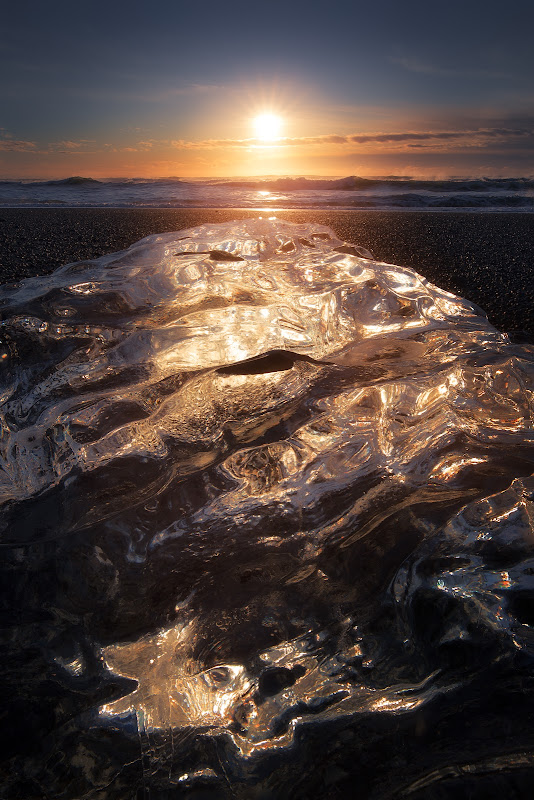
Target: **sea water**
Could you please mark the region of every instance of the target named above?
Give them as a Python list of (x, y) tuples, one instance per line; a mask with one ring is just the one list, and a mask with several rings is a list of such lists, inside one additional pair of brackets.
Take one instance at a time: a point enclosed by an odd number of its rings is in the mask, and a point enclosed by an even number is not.
[(80, 177), (48, 181), (16, 180), (0, 181), (0, 207), (69, 207), (246, 208), (320, 208), (398, 210), (438, 210), (530, 211), (534, 210), (534, 180), (530, 178), (424, 180), (394, 177), (378, 179), (368, 179), (351, 176), (344, 178), (266, 178), (185, 180), (177, 178), (147, 179), (96, 179)]
[(6, 775), (3, 798), (336, 798), (451, 797), (526, 796), (534, 774), (532, 714), (534, 626), (534, 347), (516, 344), (489, 324), (480, 308), (429, 283), (413, 270), (376, 261), (368, 250), (339, 240), (327, 227), (258, 219), (150, 236), (124, 251), (2, 287), (0, 341), (2, 370), (0, 475), (4, 653)]

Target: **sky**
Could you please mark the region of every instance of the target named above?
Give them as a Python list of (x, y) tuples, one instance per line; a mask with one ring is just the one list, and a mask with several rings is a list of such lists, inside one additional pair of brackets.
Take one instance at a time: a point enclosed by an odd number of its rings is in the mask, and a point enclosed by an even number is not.
[[(475, 177), (534, 176), (534, 3), (530, 0), (450, 0), (444, 2), (413, 0), (306, 0), (263, 1), (219, 0), (111, 0), (82, 3), (60, 0), (21, 0), (4, 4), (0, 29), (0, 178), (122, 177), (214, 177), (270, 175)], [(277, 117), (280, 127), (274, 140), (263, 139), (254, 119), (267, 112)]]

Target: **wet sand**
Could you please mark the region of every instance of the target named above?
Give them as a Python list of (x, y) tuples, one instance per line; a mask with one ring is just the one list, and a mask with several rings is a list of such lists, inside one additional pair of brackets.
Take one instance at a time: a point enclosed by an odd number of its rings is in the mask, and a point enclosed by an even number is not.
[(342, 239), (369, 248), (379, 260), (411, 267), (439, 286), (469, 299), (483, 308), (494, 325), (503, 331), (524, 331), (534, 335), (534, 214), (510, 213), (450, 213), (314, 210), (192, 209), (22, 209), (0, 208), (0, 282), (14, 281), (37, 274), (45, 274), (66, 263), (92, 258), (123, 249), (146, 235), (191, 227), (208, 222), (225, 222), (235, 219), (259, 216), (274, 216), (294, 222), (315, 222), (331, 226)]

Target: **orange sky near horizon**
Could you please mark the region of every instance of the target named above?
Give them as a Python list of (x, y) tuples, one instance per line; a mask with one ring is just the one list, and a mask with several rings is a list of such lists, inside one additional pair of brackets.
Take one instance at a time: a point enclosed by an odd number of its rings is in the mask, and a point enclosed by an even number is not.
[[(498, 128), (475, 120), (470, 126), (440, 127), (425, 130), (420, 126), (392, 129), (310, 135), (295, 134), (276, 137), (269, 141), (258, 138), (245, 126), (241, 126), (249, 135), (242, 138), (190, 139), (137, 138), (130, 135), (126, 142), (114, 143), (85, 140), (45, 143), (17, 141), (10, 137), (0, 138), (0, 176), (6, 178), (25, 178), (48, 179), (81, 175), (95, 178), (138, 177), (153, 178), (173, 176), (187, 178), (218, 177), (222, 178), (270, 175), (299, 175), (334, 176), (359, 175), (365, 177), (390, 175), (432, 177), (473, 176), (508, 176), (517, 172), (514, 160), (521, 156), (524, 131)], [(288, 120), (281, 119), (282, 129), (292, 128)], [(515, 147), (511, 154), (510, 143)]]

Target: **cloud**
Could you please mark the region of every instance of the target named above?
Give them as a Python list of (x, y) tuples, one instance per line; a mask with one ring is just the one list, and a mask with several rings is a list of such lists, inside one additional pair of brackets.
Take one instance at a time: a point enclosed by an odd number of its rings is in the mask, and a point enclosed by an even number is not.
[(229, 139), (177, 140), (147, 138), (132, 142), (97, 143), (90, 139), (62, 140), (45, 144), (16, 139), (8, 132), (0, 128), (0, 151), (9, 152), (31, 153), (35, 155), (65, 155), (69, 157), (116, 153), (138, 154), (138, 158), (149, 152), (155, 157), (163, 155), (167, 157), (181, 150), (185, 157), (199, 159), (206, 158), (215, 159), (218, 165), (222, 164), (224, 158), (232, 158), (231, 152), (257, 152), (268, 155), (270, 151), (278, 157), (301, 149), (299, 156), (320, 157), (344, 157), (350, 152), (375, 156), (421, 150), (434, 154), (472, 151), (477, 148), (494, 153), (501, 151), (530, 153), (534, 148), (534, 118), (524, 116), (506, 120), (492, 119), (493, 124), (478, 127), (471, 121), (457, 121), (455, 130), (404, 130), (392, 132), (377, 131), (342, 134), (330, 133), (316, 136), (284, 137), (269, 142), (256, 138)]
[(434, 132), (412, 132), (385, 134), (355, 135), (349, 137), (350, 141), (358, 143), (367, 143), (371, 142), (384, 143), (389, 143), (413, 141), (419, 141), (465, 139), (477, 137), (498, 138), (521, 137), (533, 135), (534, 131), (526, 129), (486, 128), (481, 128), (473, 130)]
[(350, 141), (350, 137), (334, 134), (313, 137), (281, 137), (271, 141), (257, 138), (237, 139), (219, 139), (197, 140), (190, 141), (184, 140), (174, 140), (170, 142), (171, 146), (178, 149), (185, 149), (194, 150), (198, 149), (205, 150), (220, 148), (266, 148), (271, 147), (318, 144), (345, 144)]
[(217, 91), (220, 91), (222, 87), (212, 84), (192, 84), (184, 87), (167, 90), (171, 93), (177, 95), (193, 95), (206, 94)]
[(37, 144), (34, 142), (16, 139), (7, 131), (3, 128), (0, 128), (0, 151), (7, 152), (36, 152)]
[(153, 148), (154, 144), (157, 144), (157, 140), (151, 139), (150, 140), (146, 140), (137, 142), (137, 149), (140, 150), (145, 151), (149, 150)]
[(424, 142), (438, 144), (442, 143), (467, 142), (481, 146), (486, 142), (515, 140), (534, 136), (534, 130), (527, 128), (510, 128), (497, 127), (450, 131), (410, 131), (395, 133), (376, 133), (343, 135), (331, 134), (312, 137), (282, 137), (270, 142), (255, 138), (243, 139), (214, 139), (190, 141), (184, 140), (174, 140), (169, 143), (173, 148), (184, 150), (208, 150), (219, 149), (309, 146), (336, 144), (342, 145), (355, 143), (364, 145), (369, 144), (399, 146)]
[(36, 143), (32, 142), (25, 141), (19, 140), (0, 140), (0, 151), (15, 152), (36, 152)]
[(513, 77), (510, 73), (482, 68), (480, 69), (465, 69), (454, 67), (445, 67), (425, 62), (413, 57), (403, 57), (397, 58), (393, 57), (389, 60), (395, 64), (410, 72), (441, 77), (459, 77), (480, 79), (501, 78), (506, 78)]
[(72, 153), (76, 153), (87, 152), (89, 148), (94, 148), (95, 140), (80, 139), (82, 140), (66, 140), (50, 143), (47, 149), (49, 152)]

